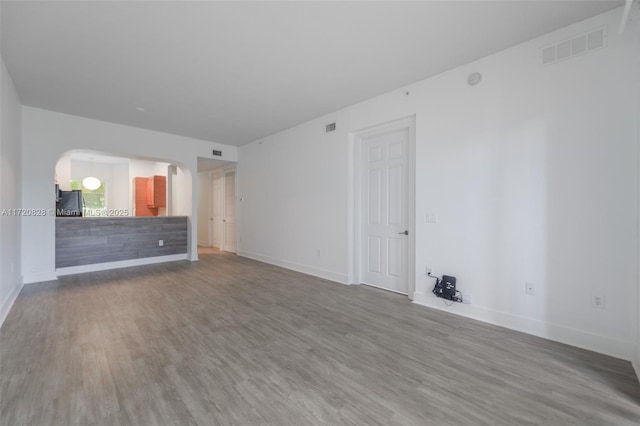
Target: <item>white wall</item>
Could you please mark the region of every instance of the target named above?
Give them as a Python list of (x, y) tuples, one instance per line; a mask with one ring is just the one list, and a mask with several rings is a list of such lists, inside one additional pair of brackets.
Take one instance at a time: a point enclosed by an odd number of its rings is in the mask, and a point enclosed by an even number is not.
[(129, 216), (133, 214), (129, 204), (129, 161), (126, 162), (113, 164), (111, 168), (111, 177), (108, 183), (107, 194), (108, 209), (114, 210), (125, 211)]
[[(177, 167), (176, 173), (173, 177), (173, 200), (175, 200), (173, 212), (173, 216), (180, 216), (191, 215), (192, 211), (197, 212), (197, 198), (192, 196), (192, 194), (198, 194), (197, 183), (197, 169), (189, 169), (194, 171), (189, 173), (188, 173), (181, 167)], [(194, 229), (193, 240), (193, 248), (197, 253), (197, 240)], [(194, 220), (196, 215), (193, 215), (190, 225), (196, 226), (198, 220)], [(192, 191), (184, 190), (192, 184), (192, 179), (195, 183)]]
[[(176, 177), (179, 193), (179, 211), (173, 214), (191, 216), (189, 223), (189, 259), (197, 261), (197, 248), (196, 227), (190, 225), (197, 222), (197, 207), (190, 191), (197, 191), (197, 156), (210, 158), (212, 149), (223, 150), (223, 160), (237, 161), (237, 149), (231, 146), (74, 116), (23, 106), (22, 134), (22, 199), (24, 208), (51, 208), (55, 164), (65, 152), (76, 149), (83, 149), (122, 157), (147, 158), (181, 165), (181, 170)], [(24, 218), (22, 233), (22, 269), (25, 283), (55, 279), (55, 249), (54, 216)]]
[[(616, 32), (621, 13), (618, 9), (442, 74), (361, 103), (241, 147), (239, 151), (239, 253), (341, 282), (348, 282), (350, 187), (350, 135), (359, 130), (415, 114), (416, 124), (416, 286), (423, 292), (430, 287), (423, 272), (428, 265), (438, 273), (456, 275), (461, 291), (473, 294), (473, 304), (446, 306), (427, 292), (415, 296), (420, 303), (631, 360), (638, 337), (637, 236), (638, 214), (638, 91), (640, 74), (638, 20), (631, 22), (622, 38)], [(540, 65), (540, 48), (602, 26), (609, 25), (609, 47), (548, 66)], [(481, 84), (470, 88), (465, 81), (468, 75), (476, 70), (484, 74)], [(592, 293), (607, 297), (605, 309), (593, 309), (590, 303)], [(525, 281), (536, 283), (536, 296), (525, 296)], [(426, 211), (439, 213), (439, 223), (426, 224)], [(337, 131), (325, 135), (324, 124), (337, 121)]]
[(64, 154), (58, 161), (55, 168), (55, 181), (59, 186), (60, 191), (67, 191), (71, 190), (71, 182), (70, 182), (72, 178), (71, 173), (71, 158), (69, 154)]
[(112, 164), (99, 163), (81, 160), (77, 160), (72, 158), (70, 162), (70, 171), (71, 179), (76, 179), (82, 181), (82, 179), (88, 176), (94, 176), (109, 185), (113, 173)]
[[(0, 326), (5, 319), (22, 286), (20, 253), (21, 249), (20, 230), (22, 221), (20, 217), (6, 212), (5, 209), (22, 209), (21, 196), (21, 104), (10, 76), (1, 57), (0, 58), (1, 65), (0, 70), (0, 213), (0, 242)], [(51, 200), (54, 194), (52, 189), (48, 195)]]
[[(238, 253), (244, 255), (341, 282), (347, 282), (347, 213), (348, 209), (347, 150), (347, 112), (343, 111), (329, 117), (301, 125), (240, 148), (238, 168), (238, 199), (237, 214), (238, 228)], [(337, 132), (324, 134), (324, 123), (339, 117)]]

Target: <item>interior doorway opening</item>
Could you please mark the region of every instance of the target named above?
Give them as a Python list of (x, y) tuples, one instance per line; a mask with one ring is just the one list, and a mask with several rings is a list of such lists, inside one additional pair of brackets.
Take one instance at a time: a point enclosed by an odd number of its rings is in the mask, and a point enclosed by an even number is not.
[(236, 163), (206, 159), (199, 159), (198, 166), (198, 182), (199, 186), (198, 211), (198, 240), (199, 252), (206, 254), (216, 250), (233, 253), (237, 253), (236, 208)]
[[(54, 170), (54, 180), (56, 187), (55, 202), (51, 207), (58, 207), (58, 203), (65, 193), (81, 191), (81, 201), (78, 207), (81, 213), (74, 216), (91, 217), (167, 216), (191, 216), (190, 199), (192, 195), (191, 171), (184, 165), (157, 158), (134, 156), (80, 149), (66, 151), (58, 160)], [(97, 179), (98, 185), (94, 188), (85, 187), (85, 182), (88, 178)], [(148, 186), (151, 179), (155, 182), (161, 180), (161, 185), (152, 186), (153, 192)], [(137, 183), (141, 181), (145, 184), (142, 188)]]

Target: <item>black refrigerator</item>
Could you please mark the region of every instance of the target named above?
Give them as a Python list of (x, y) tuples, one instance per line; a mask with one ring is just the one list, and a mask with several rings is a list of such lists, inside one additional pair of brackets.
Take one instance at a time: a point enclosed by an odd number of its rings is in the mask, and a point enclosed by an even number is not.
[(82, 190), (72, 190), (70, 191), (59, 191), (56, 206), (56, 217), (82, 217), (83, 207)]

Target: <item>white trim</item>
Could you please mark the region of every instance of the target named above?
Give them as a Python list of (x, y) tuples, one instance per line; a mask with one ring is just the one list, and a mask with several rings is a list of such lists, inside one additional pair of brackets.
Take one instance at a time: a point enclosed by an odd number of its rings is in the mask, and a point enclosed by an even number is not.
[(488, 323), (577, 347), (601, 353), (629, 361), (634, 358), (634, 344), (629, 342), (591, 333), (581, 330), (534, 319), (472, 305), (467, 305), (456, 303), (450, 306), (445, 306), (442, 300), (429, 293), (416, 293), (413, 303)]
[(632, 4), (634, 0), (626, 0), (626, 2), (624, 6), (623, 13), (619, 27), (618, 32), (620, 35), (624, 33), (627, 23), (629, 19), (629, 15), (631, 8)]
[(408, 277), (408, 298), (413, 301), (415, 295), (416, 277), (416, 232), (417, 227), (416, 220), (416, 116), (414, 115), (410, 117), (409, 130), (409, 148), (408, 171), (408, 182), (407, 186), (408, 196), (407, 204), (408, 214), (408, 227), (409, 231), (408, 240), (408, 257), (407, 261)]
[(18, 283), (9, 293), (5, 298), (2, 303), (0, 307), (0, 326), (2, 326), (18, 296), (24, 285), (23, 280), (20, 276)]
[(184, 260), (189, 260), (187, 254), (183, 253), (184, 254), (178, 254), (152, 257), (109, 262), (60, 268), (56, 269), (57, 276), (62, 276), (82, 273), (99, 271), (145, 265)]
[(57, 276), (54, 269), (54, 271), (40, 272), (32, 273), (23, 275), (23, 284), (30, 284), (49, 281), (57, 281)]
[(415, 266), (416, 246), (415, 235), (416, 231), (415, 202), (416, 197), (415, 190), (416, 143), (415, 130), (416, 117), (413, 115), (350, 133), (349, 138), (348, 158), (349, 163), (348, 178), (350, 183), (348, 190), (348, 268), (347, 284), (360, 284), (360, 253), (361, 249), (360, 216), (362, 209), (360, 204), (361, 186), (361, 140), (367, 137), (387, 132), (406, 128), (409, 130), (407, 184), (407, 228), (409, 232), (407, 244), (407, 269), (406, 273), (408, 294), (409, 299), (413, 301), (415, 290)]
[[(235, 164), (224, 167), (226, 168), (222, 169), (222, 180), (223, 178), (222, 187), (222, 235), (220, 243), (221, 250), (224, 251), (237, 254), (238, 248), (238, 227), (237, 223), (238, 213), (238, 177), (237, 168)], [(234, 174), (234, 216), (235, 234), (233, 238), (235, 242), (235, 250), (231, 251), (226, 248), (227, 237), (226, 216), (226, 202), (227, 198), (226, 189), (226, 179), (227, 175), (232, 173)]]
[(640, 345), (636, 345), (635, 350), (635, 358), (631, 362), (637, 378), (640, 383)]
[[(640, 380), (640, 87), (638, 90), (636, 107), (638, 116), (637, 127), (637, 149), (638, 154), (636, 176), (637, 183), (636, 206), (638, 217), (636, 232), (636, 253), (637, 257), (636, 272), (636, 313), (637, 339), (635, 350), (635, 357), (632, 364), (639, 382)], [(638, 82), (640, 85), (640, 80)]]
[(348, 284), (348, 277), (346, 274), (317, 268), (310, 266), (277, 259), (251, 252), (239, 250), (237, 254), (239, 256), (248, 258), (292, 270), (321, 278), (342, 284)]
[(375, 285), (371, 284), (363, 283), (359, 285), (361, 285), (370, 287), (382, 290), (387, 291), (401, 295), (406, 296), (409, 294), (402, 292), (391, 289)]

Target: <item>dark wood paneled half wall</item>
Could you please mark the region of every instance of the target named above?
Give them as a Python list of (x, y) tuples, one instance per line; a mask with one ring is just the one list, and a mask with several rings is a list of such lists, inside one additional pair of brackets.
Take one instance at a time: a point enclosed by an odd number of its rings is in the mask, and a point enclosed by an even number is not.
[[(187, 217), (128, 217), (124, 218), (56, 218), (56, 268), (84, 265), (169, 255), (187, 253)], [(163, 240), (163, 246), (159, 246), (159, 240)]]

